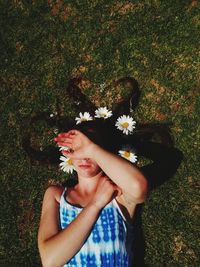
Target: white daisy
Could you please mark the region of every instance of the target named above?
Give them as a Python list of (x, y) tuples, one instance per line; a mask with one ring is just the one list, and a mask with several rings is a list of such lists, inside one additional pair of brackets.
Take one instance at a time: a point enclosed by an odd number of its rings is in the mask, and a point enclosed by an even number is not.
[(120, 156), (128, 160), (133, 163), (135, 163), (137, 161), (137, 157), (134, 153), (129, 150), (120, 150), (118, 151)]
[(116, 128), (122, 131), (127, 135), (132, 132), (135, 127), (136, 121), (132, 120), (134, 119), (128, 116), (124, 115), (118, 118), (116, 124), (114, 125), (118, 127)]
[(77, 121), (76, 124), (79, 124), (84, 121), (89, 121), (93, 120), (93, 119), (89, 113), (90, 112), (84, 112), (84, 113), (83, 115), (80, 111), (79, 116), (81, 117), (76, 117), (75, 120)]
[(71, 173), (72, 173), (75, 168), (74, 167), (72, 161), (69, 157), (61, 156), (60, 159), (62, 161), (59, 165), (62, 171), (63, 170), (64, 172)]
[(106, 119), (112, 116), (112, 111), (110, 111), (106, 108), (108, 107), (101, 107), (99, 108), (95, 111), (96, 116), (95, 114), (96, 119), (97, 118), (102, 118)]

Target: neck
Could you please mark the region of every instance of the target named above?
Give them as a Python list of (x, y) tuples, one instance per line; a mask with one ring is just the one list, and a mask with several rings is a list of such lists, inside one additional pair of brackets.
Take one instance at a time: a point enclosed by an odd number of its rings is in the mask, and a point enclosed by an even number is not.
[(101, 170), (98, 174), (92, 177), (88, 177), (80, 176), (79, 174), (78, 178), (79, 184), (78, 182), (79, 191), (80, 191), (84, 194), (90, 194), (90, 193), (95, 191), (97, 187), (100, 177), (102, 177), (103, 172)]

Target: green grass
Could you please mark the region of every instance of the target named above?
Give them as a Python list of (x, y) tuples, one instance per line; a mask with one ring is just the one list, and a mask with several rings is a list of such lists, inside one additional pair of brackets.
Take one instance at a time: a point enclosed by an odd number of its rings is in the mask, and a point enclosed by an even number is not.
[[(84, 0), (70, 1), (19, 1), (11, 1), (1, 0), (0, 5), (1, 57), (0, 72), (1, 76), (0, 91), (1, 136), (0, 140), (1, 152), (1, 183), (0, 192), (1, 214), (0, 266), (40, 266), (36, 240), (43, 193), (49, 183), (63, 180), (67, 177), (59, 171), (57, 166), (43, 165), (31, 161), (22, 148), (22, 137), (26, 132), (25, 119), (40, 111), (55, 112), (59, 109), (59, 114), (63, 116), (74, 116), (77, 112), (65, 90), (70, 78), (82, 76), (81, 89), (97, 106), (107, 105), (110, 109), (119, 98), (113, 85), (114, 81), (122, 77), (129, 76), (134, 77), (140, 85), (141, 95), (139, 107), (133, 115), (139, 122), (173, 122), (172, 131), (176, 146), (184, 153), (184, 159), (175, 176), (151, 194), (144, 207), (143, 216), (143, 225), (147, 251), (145, 261), (152, 267), (191, 267), (200, 265), (199, 252), (200, 233), (199, 228), (199, 192), (200, 184), (198, 178), (199, 165), (198, 148), (200, 135), (199, 130), (199, 49), (200, 15), (198, 1), (147, 1), (116, 1), (112, 0), (88, 1)], [(53, 129), (44, 130), (45, 125), (43, 123), (36, 131), (32, 141), (36, 147), (53, 143)]]

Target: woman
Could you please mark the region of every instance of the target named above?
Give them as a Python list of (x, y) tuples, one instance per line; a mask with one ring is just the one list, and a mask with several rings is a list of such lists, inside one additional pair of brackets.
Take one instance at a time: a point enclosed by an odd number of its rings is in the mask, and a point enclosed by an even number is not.
[(132, 259), (131, 250), (131, 246), (133, 237), (131, 223), (133, 219), (135, 209), (137, 204), (144, 202), (147, 192), (147, 182), (144, 176), (138, 168), (126, 160), (114, 154), (112, 149), (113, 139), (103, 137), (90, 121), (90, 127), (86, 127), (88, 131), (80, 130), (72, 130), (66, 133), (59, 134), (55, 140), (59, 146), (65, 146), (69, 149), (63, 153), (70, 157), (77, 172), (78, 182), (75, 186), (68, 188), (64, 188), (60, 186), (52, 186), (47, 189), (44, 197), (38, 237), (38, 241), (39, 249), (42, 261), (44, 267), (71, 266), (114, 266), (131, 266)]

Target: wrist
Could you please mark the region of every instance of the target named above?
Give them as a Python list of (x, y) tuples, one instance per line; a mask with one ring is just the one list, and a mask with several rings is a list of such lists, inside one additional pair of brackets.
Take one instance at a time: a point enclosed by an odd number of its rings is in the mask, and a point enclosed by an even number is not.
[(94, 201), (91, 201), (87, 206), (87, 208), (89, 208), (98, 213), (100, 212), (103, 207), (100, 205), (101, 204)]
[(98, 145), (92, 142), (91, 142), (89, 146), (88, 147), (88, 154), (87, 152), (88, 156), (88, 157), (93, 159), (95, 154), (95, 152), (98, 148)]

